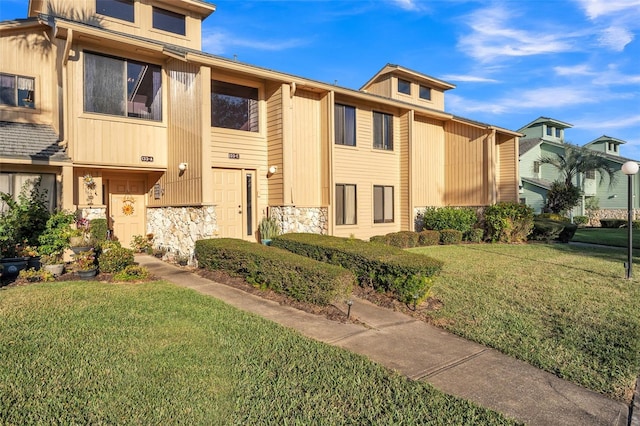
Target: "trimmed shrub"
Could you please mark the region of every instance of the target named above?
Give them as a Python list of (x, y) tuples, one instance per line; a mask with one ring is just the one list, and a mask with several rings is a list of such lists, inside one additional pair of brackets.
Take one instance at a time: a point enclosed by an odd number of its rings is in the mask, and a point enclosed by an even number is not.
[(435, 207), (427, 207), (424, 212), (423, 217), (424, 229), (433, 230), (454, 229), (462, 232), (463, 233), (470, 230), (478, 220), (475, 210), (468, 208), (444, 207), (437, 208)]
[(370, 238), (370, 242), (376, 242), (388, 245), (399, 248), (411, 248), (417, 246), (419, 237), (417, 233), (410, 231), (399, 231), (401, 232), (390, 233), (383, 236), (377, 236)]
[(530, 239), (548, 241), (554, 240), (567, 243), (573, 238), (578, 226), (573, 223), (560, 221), (556, 221), (551, 219), (536, 217), (534, 220), (534, 225), (533, 230), (530, 236)]
[(626, 220), (618, 219), (600, 219), (600, 221), (601, 227), (606, 228), (619, 228), (624, 226), (628, 223), (627, 222)]
[(116, 281), (121, 281), (125, 282), (146, 280), (150, 278), (150, 272), (146, 267), (138, 265), (129, 265), (122, 270), (114, 274), (113, 279)]
[(440, 241), (440, 232), (435, 230), (424, 230), (418, 233), (418, 246), (425, 246), (438, 245)]
[(487, 237), (493, 242), (501, 242), (510, 243), (526, 241), (533, 228), (533, 209), (526, 205), (513, 202), (502, 202), (485, 208), (485, 221), (487, 228)]
[(550, 219), (557, 222), (571, 222), (570, 218), (558, 213), (541, 213), (535, 216), (535, 217), (539, 218)]
[(107, 240), (107, 235), (108, 227), (106, 219), (93, 219), (89, 221), (90, 225), (90, 235), (92, 239), (99, 242)]
[(101, 272), (110, 273), (116, 273), (122, 271), (128, 266), (135, 264), (134, 257), (134, 250), (116, 246), (108, 249), (103, 249), (98, 258), (98, 264)]
[(444, 229), (440, 231), (440, 239), (441, 243), (446, 245), (453, 244), (457, 244), (461, 243), (463, 234), (461, 231), (453, 229)]
[(234, 275), (243, 277), (252, 284), (288, 295), (300, 301), (323, 305), (347, 298), (351, 292), (355, 277), (353, 273), (341, 267), (327, 264), (277, 248), (236, 239), (220, 238), (221, 239), (197, 240), (195, 246), (195, 254), (200, 267), (212, 270), (220, 269)]
[(349, 239), (315, 234), (289, 233), (273, 239), (272, 245), (310, 258), (340, 266), (351, 270), (357, 277), (361, 285), (370, 285), (379, 291), (388, 291), (394, 293), (397, 299), (406, 303), (424, 300), (427, 296), (432, 285), (432, 277), (441, 270), (442, 262), (425, 256), (409, 252), (393, 247), (374, 244), (356, 239)]
[(574, 216), (573, 221), (576, 225), (581, 226), (586, 225), (589, 221), (589, 220), (588, 216), (584, 216), (580, 215), (578, 216)]
[(467, 232), (463, 235), (463, 240), (473, 243), (480, 243), (483, 241), (484, 235), (484, 230), (480, 228), (474, 228)]

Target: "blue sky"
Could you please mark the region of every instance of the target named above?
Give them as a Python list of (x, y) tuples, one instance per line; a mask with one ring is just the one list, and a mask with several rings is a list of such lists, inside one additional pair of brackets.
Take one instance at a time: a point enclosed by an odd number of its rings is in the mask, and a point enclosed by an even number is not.
[[(203, 24), (203, 50), (251, 64), (346, 87), (357, 89), (387, 63), (397, 64), (457, 85), (446, 94), (446, 110), (457, 115), (516, 130), (542, 115), (574, 125), (565, 134), (567, 141), (582, 145), (605, 134), (628, 142), (620, 149), (623, 156), (640, 160), (640, 0), (514, 0), (478, 1), (456, 0), (248, 1), (216, 1), (217, 10)], [(0, 0), (0, 20), (25, 17), (27, 0)]]

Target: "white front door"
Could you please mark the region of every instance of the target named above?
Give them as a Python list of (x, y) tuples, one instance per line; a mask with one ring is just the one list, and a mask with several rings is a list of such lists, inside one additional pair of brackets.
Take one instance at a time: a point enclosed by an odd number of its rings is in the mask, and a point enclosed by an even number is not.
[(213, 169), (213, 175), (214, 185), (213, 189), (219, 236), (226, 238), (235, 238), (255, 241), (255, 171), (238, 169)]
[(109, 211), (114, 237), (116, 237), (123, 247), (129, 248), (134, 235), (145, 235), (145, 198), (144, 181), (140, 180), (109, 180)]

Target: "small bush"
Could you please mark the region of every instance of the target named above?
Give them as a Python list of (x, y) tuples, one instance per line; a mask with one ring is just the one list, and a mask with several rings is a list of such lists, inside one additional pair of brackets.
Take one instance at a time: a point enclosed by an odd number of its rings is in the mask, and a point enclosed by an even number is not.
[(146, 280), (150, 278), (150, 272), (146, 267), (138, 265), (129, 265), (122, 270), (114, 274), (113, 279), (116, 281), (126, 281), (124, 282), (133, 281), (139, 281)]
[(370, 242), (376, 242), (388, 245), (399, 248), (412, 248), (418, 246), (418, 234), (414, 232), (410, 231), (399, 231), (401, 232), (390, 233), (383, 236), (377, 236), (370, 238)]
[(90, 236), (93, 240), (97, 242), (104, 241), (107, 239), (107, 235), (108, 227), (106, 219), (91, 219), (89, 227), (90, 232)]
[(576, 225), (581, 226), (586, 225), (589, 221), (589, 220), (588, 216), (584, 216), (580, 215), (578, 216), (574, 216), (573, 221)]
[(600, 219), (600, 221), (601, 227), (606, 228), (619, 228), (625, 226), (627, 223), (627, 221), (622, 219)]
[(533, 209), (525, 205), (513, 202), (503, 202), (485, 208), (485, 220), (487, 228), (487, 237), (493, 242), (501, 242), (512, 243), (525, 241), (533, 228)]
[(437, 208), (435, 207), (427, 207), (424, 212), (423, 217), (424, 229), (433, 230), (454, 229), (462, 232), (463, 233), (471, 230), (478, 220), (475, 210), (468, 208), (444, 207)]
[(110, 273), (116, 273), (124, 270), (127, 266), (134, 265), (134, 250), (116, 246), (102, 251), (98, 258), (98, 264), (101, 272)]
[(457, 244), (461, 243), (463, 234), (461, 231), (453, 229), (444, 229), (440, 231), (440, 239), (441, 243), (446, 245), (451, 244)]
[(440, 232), (435, 230), (424, 230), (418, 233), (418, 246), (427, 246), (438, 245), (440, 241)]
[(133, 235), (131, 245), (133, 250), (139, 253), (145, 253), (149, 254), (152, 253), (152, 244), (153, 234), (147, 234), (146, 236), (138, 235)]
[(480, 243), (483, 241), (484, 235), (484, 230), (479, 228), (474, 228), (464, 234), (463, 237), (464, 240), (473, 243)]
[(578, 226), (567, 221), (556, 221), (551, 219), (536, 217), (534, 220), (534, 226), (529, 238), (534, 240), (551, 241), (553, 240), (568, 243), (573, 238)]
[(23, 280), (29, 282), (47, 282), (54, 281), (55, 279), (54, 275), (50, 272), (43, 269), (37, 270), (35, 268), (26, 269), (20, 270), (18, 277), (19, 280)]

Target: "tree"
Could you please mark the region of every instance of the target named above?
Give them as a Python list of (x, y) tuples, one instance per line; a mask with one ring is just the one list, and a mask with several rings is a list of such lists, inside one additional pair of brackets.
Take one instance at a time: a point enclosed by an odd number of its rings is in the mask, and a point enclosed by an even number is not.
[(612, 167), (610, 163), (604, 156), (597, 152), (584, 147), (567, 144), (563, 153), (545, 156), (541, 157), (539, 160), (541, 164), (548, 164), (557, 169), (561, 176), (554, 184), (547, 194), (547, 208), (556, 213), (567, 211), (573, 208), (579, 203), (581, 194), (581, 189), (576, 187), (574, 180), (578, 175), (593, 171), (599, 173), (599, 185), (604, 182), (605, 174), (609, 179), (609, 186), (613, 185), (616, 179), (615, 173), (617, 169)]

